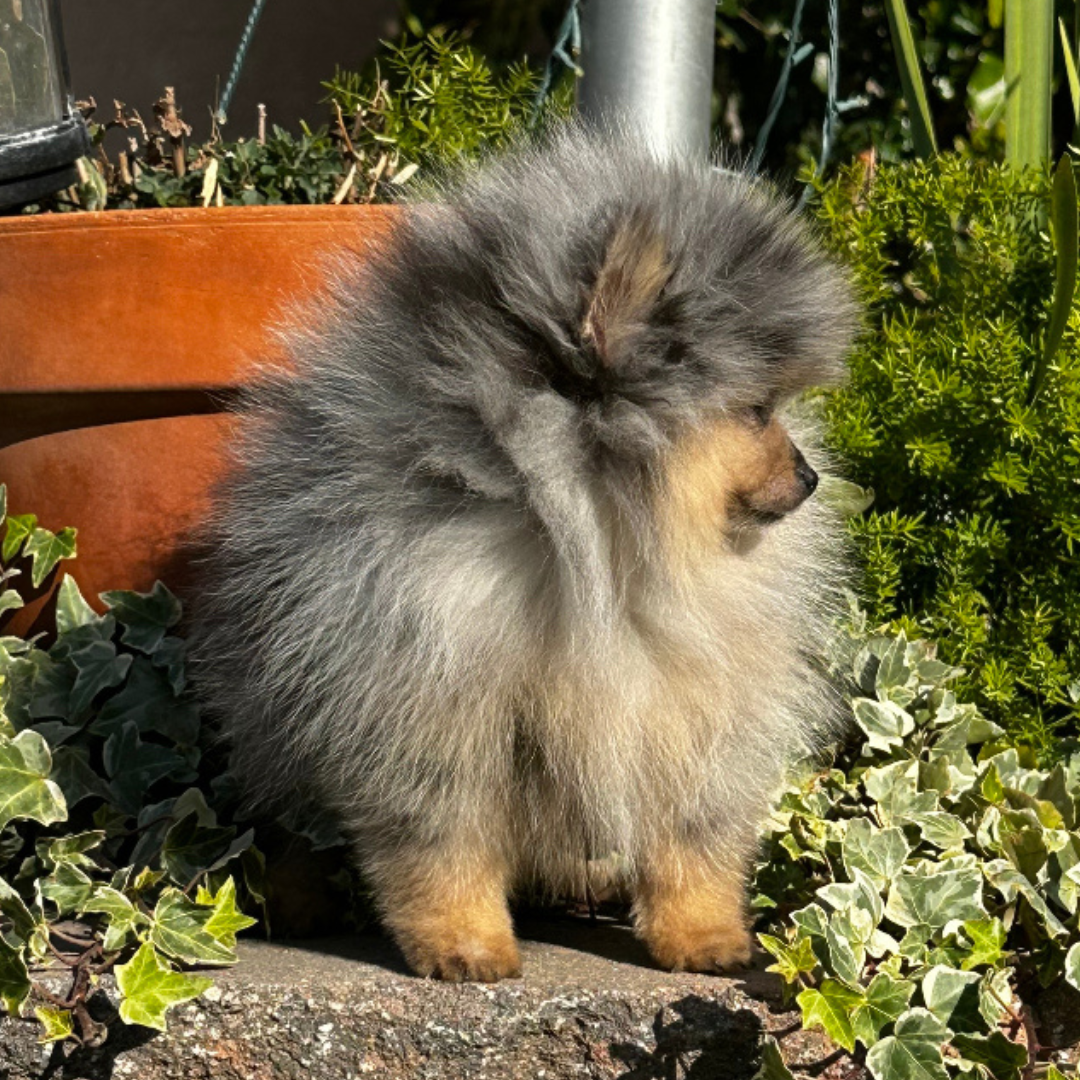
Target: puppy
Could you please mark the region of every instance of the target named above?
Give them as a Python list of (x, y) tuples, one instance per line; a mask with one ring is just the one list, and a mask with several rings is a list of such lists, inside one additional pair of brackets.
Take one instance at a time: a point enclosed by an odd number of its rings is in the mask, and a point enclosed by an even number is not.
[(681, 159), (660, 159), (623, 136), (570, 127), (461, 174), (403, 210), (389, 240), (338, 268), (317, 320), (286, 331), (291, 372), (267, 375), (247, 396), (235, 470), (221, 495), (213, 548), (195, 614), (194, 668), (201, 691), (232, 739), (234, 765), (253, 803), (271, 808), (310, 793), (340, 814), (387, 926), (416, 972), (452, 980), (496, 980), (521, 971), (507, 900), (517, 885), (580, 890), (587, 860), (618, 852), (630, 876), (637, 931), (664, 967), (716, 972), (750, 955), (743, 885), (758, 826), (787, 759), (806, 752), (831, 716), (828, 689), (816, 663), (842, 570), (840, 528), (811, 496), (818, 478), (781, 423), (782, 406), (806, 388), (836, 379), (856, 318), (844, 276), (818, 250), (795, 215), (752, 180)]

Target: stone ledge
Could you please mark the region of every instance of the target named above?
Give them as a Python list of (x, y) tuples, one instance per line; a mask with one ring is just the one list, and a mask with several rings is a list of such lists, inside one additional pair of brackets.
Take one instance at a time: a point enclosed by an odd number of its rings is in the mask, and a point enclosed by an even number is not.
[[(521, 1080), (525, 1078), (620, 1078), (628, 1080), (675, 1077), (750, 1080), (757, 1066), (757, 1046), (763, 1031), (791, 1030), (795, 1015), (775, 1011), (777, 986), (772, 977), (754, 969), (738, 980), (658, 971), (625, 927), (559, 920), (521, 926), (524, 978), (491, 985), (449, 985), (410, 976), (392, 946), (378, 937), (326, 939), (293, 944), (242, 941), (238, 967), (215, 973), (216, 986), (201, 1000), (172, 1010), (168, 1034), (116, 1024), (105, 1046), (64, 1056), (60, 1048), (38, 1046), (34, 1024), (9, 1020), (0, 1021), (0, 1080), (280, 1080), (352, 1080), (367, 1076), (398, 1080)], [(785, 1055), (803, 1061), (825, 1058), (830, 1050), (821, 1038), (803, 1033), (785, 1040)]]

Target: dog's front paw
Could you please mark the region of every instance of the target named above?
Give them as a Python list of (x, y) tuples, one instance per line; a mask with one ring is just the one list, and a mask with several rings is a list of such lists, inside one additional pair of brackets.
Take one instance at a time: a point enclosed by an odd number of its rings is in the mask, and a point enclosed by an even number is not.
[(513, 936), (499, 933), (491, 934), (449, 927), (444, 932), (421, 938), (399, 933), (399, 941), (410, 967), (419, 975), (454, 982), (470, 981), (495, 982), (505, 978), (515, 978), (521, 975), (520, 956)]
[(676, 971), (715, 973), (737, 969), (748, 963), (752, 954), (752, 938), (747, 928), (740, 923), (722, 923), (710, 926), (668, 926), (645, 936), (646, 943), (653, 957), (661, 966)]

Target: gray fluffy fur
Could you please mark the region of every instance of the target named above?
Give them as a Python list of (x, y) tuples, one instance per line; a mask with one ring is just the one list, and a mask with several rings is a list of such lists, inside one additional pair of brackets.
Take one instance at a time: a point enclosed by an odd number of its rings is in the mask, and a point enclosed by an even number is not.
[[(511, 861), (514, 881), (579, 888), (584, 858), (619, 851), (632, 865), (673, 834), (691, 837), (718, 861), (745, 854), (787, 757), (806, 752), (832, 714), (816, 663), (842, 569), (840, 529), (817, 498), (758, 535), (717, 540), (715, 558), (688, 584), (665, 567), (656, 509), (666, 452), (685, 434), (747, 406), (781, 403), (811, 385), (835, 380), (855, 322), (845, 278), (818, 250), (793, 212), (752, 181), (699, 164), (659, 160), (622, 136), (589, 134), (573, 126), (459, 174), (404, 209), (390, 239), (338, 264), (316, 322), (284, 331), (294, 374), (270, 373), (246, 396), (235, 470), (221, 493), (211, 555), (195, 605), (194, 666), (198, 687), (233, 745), (234, 765), (253, 803), (270, 808), (308, 791), (339, 812), (355, 839), (357, 857), (376, 885), (402, 849), (480, 837)], [(615, 370), (601, 368), (581, 334), (584, 312), (614, 230), (630, 220), (661, 238), (674, 271), (650, 317), (634, 327), (633, 354)]]

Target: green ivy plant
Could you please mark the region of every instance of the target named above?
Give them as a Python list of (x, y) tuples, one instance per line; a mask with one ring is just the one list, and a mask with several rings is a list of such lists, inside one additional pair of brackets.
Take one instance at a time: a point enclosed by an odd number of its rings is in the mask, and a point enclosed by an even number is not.
[[(821, 1027), (838, 1046), (861, 1053), (874, 1080), (946, 1080), (959, 1075), (1011, 1080), (1032, 1076), (1039, 1050), (1030, 1004), (1038, 991), (1063, 979), (1080, 989), (1080, 752), (1045, 770), (1002, 739), (1004, 731), (951, 689), (961, 672), (937, 657), (932, 646), (900, 635), (871, 637), (850, 663), (858, 694), (851, 703), (859, 740), (830, 767), (794, 778), (783, 794), (766, 833), (755, 904), (772, 925), (758, 937), (801, 1010), (804, 1027)], [(768, 1080), (790, 1076), (772, 1049)]]
[[(236, 934), (256, 921), (238, 909), (238, 885), (229, 870), (239, 868), (245, 897), (257, 903), (263, 899), (262, 856), (252, 845), (253, 833), (219, 821), (215, 806), (228, 803), (227, 781), (217, 770), (194, 702), (186, 691), (183, 641), (172, 633), (182, 614), (178, 600), (159, 582), (149, 594), (119, 591), (101, 594), (108, 611), (101, 616), (84, 600), (73, 578), (65, 574), (57, 590), (55, 640), (46, 648), (40, 640), (0, 635), (0, 1001), (11, 1016), (36, 1015), (45, 1042), (69, 1039), (96, 1046), (107, 1037), (109, 1013), (125, 1022), (164, 1030), (167, 1009), (202, 994), (212, 981), (180, 970), (190, 965), (235, 963)], [(0, 554), (0, 613), (23, 606), (17, 580), (26, 569), (35, 588), (77, 550), (75, 529), (54, 533), (39, 527), (32, 515), (7, 515), (5, 486), (0, 485), (0, 521), (5, 522)], [(119, 1008), (113, 1011), (99, 979), (110, 971), (115, 977)]]
[(1059, 347), (1048, 364), (1043, 346), (1054, 303), (1054, 250), (1046, 234), (1051, 180), (1045, 171), (1022, 172), (946, 154), (927, 162), (870, 169), (854, 165), (821, 190), (817, 216), (825, 241), (850, 264), (868, 324), (851, 357), (851, 381), (826, 399), (828, 440), (843, 461), (850, 479), (873, 492), (873, 505), (850, 525), (866, 567), (863, 597), (873, 624), (885, 622), (939, 642), (943, 660), (966, 669), (956, 685), (1012, 736), (1052, 752), (1054, 729), (1080, 720), (1080, 484), (1080, 308), (1073, 304)]

